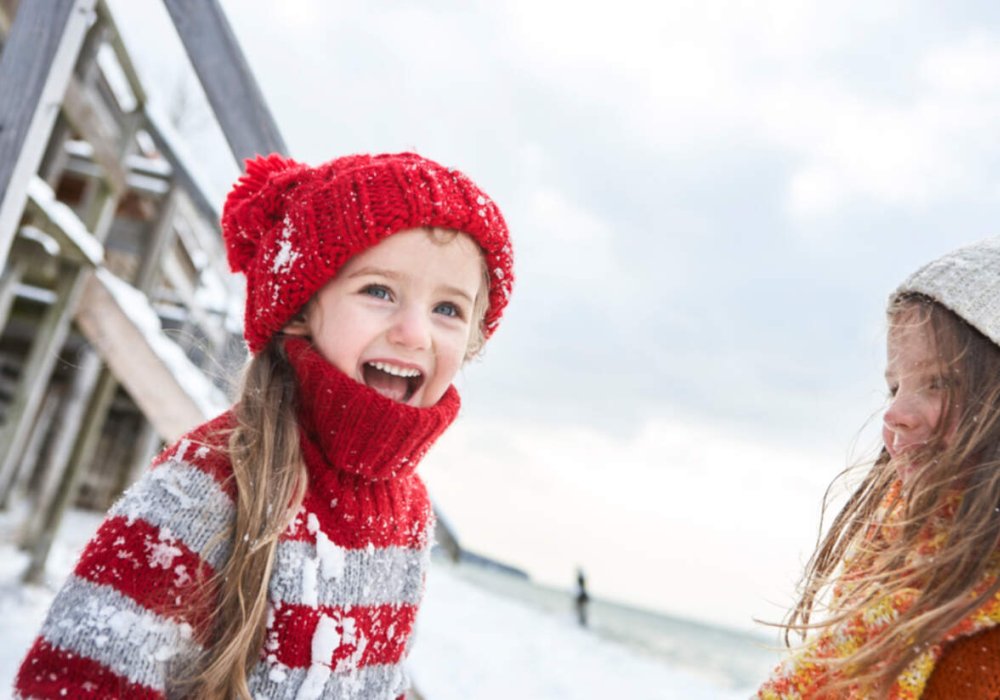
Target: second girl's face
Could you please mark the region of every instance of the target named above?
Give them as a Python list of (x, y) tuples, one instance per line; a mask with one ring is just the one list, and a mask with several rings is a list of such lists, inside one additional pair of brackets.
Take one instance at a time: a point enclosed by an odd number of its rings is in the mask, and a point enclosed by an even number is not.
[[(932, 438), (941, 420), (946, 400), (946, 380), (945, 369), (936, 353), (928, 321), (913, 313), (904, 313), (892, 323), (888, 335), (886, 380), (890, 396), (890, 404), (884, 415), (883, 428), (883, 439), (890, 456), (895, 459), (907, 451), (924, 445)], [(897, 460), (900, 477), (905, 481), (911, 477), (915, 468), (905, 460)]]
[(304, 327), (289, 326), (285, 332), (310, 335), (314, 346), (326, 360), (350, 377), (388, 398), (417, 407), (431, 407), (442, 397), (464, 360), (475, 325), (480, 321), (473, 317), (475, 300), (482, 283), (482, 258), (477, 245), (463, 233), (444, 239), (422, 228), (393, 234), (375, 246), (351, 258), (319, 292), (307, 308)]

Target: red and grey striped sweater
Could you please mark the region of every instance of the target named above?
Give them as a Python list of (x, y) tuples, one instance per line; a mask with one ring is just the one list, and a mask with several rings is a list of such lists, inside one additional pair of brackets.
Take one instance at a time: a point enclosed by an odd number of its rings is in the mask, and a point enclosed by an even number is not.
[[(460, 400), (452, 387), (435, 407), (420, 410), (390, 401), (339, 373), (303, 342), (290, 339), (287, 348), (301, 382), (299, 420), (309, 482), (303, 504), (280, 541), (269, 586), (270, 607), (266, 642), (248, 680), (254, 698), (400, 698), (409, 685), (402, 667), (423, 589), (433, 517), (426, 489), (413, 470), (432, 443), (455, 417)], [(184, 695), (178, 681), (194, 667), (214, 624), (203, 583), (227, 556), (228, 546), (221, 536), (233, 521), (234, 501), (229, 462), (221, 446), (234, 420), (227, 412), (162, 452), (145, 476), (113, 507), (58, 596), (14, 683), (19, 698), (170, 698)]]

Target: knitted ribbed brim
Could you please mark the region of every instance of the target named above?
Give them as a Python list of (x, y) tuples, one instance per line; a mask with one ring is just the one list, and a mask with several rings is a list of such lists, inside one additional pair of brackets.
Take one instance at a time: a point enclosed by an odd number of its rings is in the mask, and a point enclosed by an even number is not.
[(958, 315), (1000, 346), (1000, 236), (957, 249), (922, 267), (905, 280), (894, 292), (891, 299), (906, 293), (919, 293), (932, 298)]

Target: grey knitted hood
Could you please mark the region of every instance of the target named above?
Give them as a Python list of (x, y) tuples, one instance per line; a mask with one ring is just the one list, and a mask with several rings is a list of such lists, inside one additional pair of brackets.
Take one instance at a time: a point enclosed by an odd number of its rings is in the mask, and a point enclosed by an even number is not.
[(994, 237), (957, 249), (923, 266), (905, 280), (893, 293), (890, 300), (904, 293), (919, 293), (932, 298), (954, 312), (1000, 346), (1000, 237)]

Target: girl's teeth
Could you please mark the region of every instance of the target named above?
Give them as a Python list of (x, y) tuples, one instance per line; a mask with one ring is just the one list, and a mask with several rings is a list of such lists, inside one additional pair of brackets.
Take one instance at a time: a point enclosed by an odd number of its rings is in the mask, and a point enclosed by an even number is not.
[(407, 378), (420, 376), (420, 371), (416, 369), (398, 367), (382, 362), (370, 362), (369, 365), (383, 372), (396, 376), (405, 377)]

